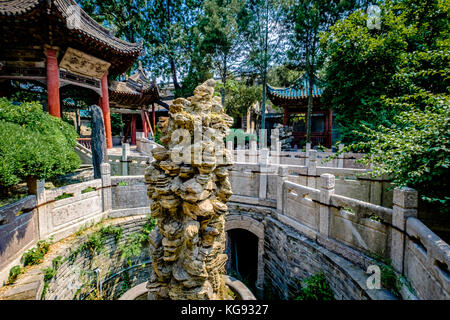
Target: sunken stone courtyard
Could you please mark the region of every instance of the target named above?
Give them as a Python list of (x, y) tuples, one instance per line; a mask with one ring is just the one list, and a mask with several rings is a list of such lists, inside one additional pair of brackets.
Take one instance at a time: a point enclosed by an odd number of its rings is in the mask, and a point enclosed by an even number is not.
[[(450, 163), (449, 1), (437, 0), (336, 1), (212, 0), (133, 1), (117, 0), (0, 0), (0, 304), (12, 300), (93, 300), (109, 300), (110, 306), (120, 306), (119, 300), (133, 301), (136, 306), (144, 302), (146, 317), (161, 309), (168, 320), (178, 316), (218, 317), (228, 314), (277, 316), (291, 307), (300, 316), (306, 302), (340, 300), (393, 300), (396, 308), (399, 300), (450, 300), (450, 202), (448, 182)], [(318, 311), (338, 309), (313, 307)]]

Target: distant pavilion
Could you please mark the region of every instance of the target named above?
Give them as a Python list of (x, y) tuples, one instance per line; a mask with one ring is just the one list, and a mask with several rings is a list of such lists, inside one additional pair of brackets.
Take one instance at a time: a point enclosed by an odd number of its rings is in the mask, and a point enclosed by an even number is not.
[(103, 112), (108, 149), (112, 147), (112, 140), (110, 114), (110, 101), (119, 106), (126, 96), (135, 105), (152, 101), (155, 96), (155, 86), (145, 87), (140, 88), (137, 79), (136, 97), (124, 94), (121, 90), (122, 85), (108, 85), (108, 77), (112, 78), (125, 72), (131, 67), (141, 53), (142, 44), (130, 43), (115, 37), (110, 31), (93, 20), (72, 0), (9, 0), (0, 2), (0, 96), (8, 95), (5, 80), (21, 80), (41, 83), (47, 88), (48, 98), (48, 110), (51, 115), (61, 118), (60, 95), (60, 88), (66, 86), (73, 86), (85, 88), (99, 95), (99, 104)]
[[(309, 82), (307, 78), (303, 76), (301, 84), (297, 89), (292, 87), (284, 88), (277, 88), (267, 85), (267, 93), (270, 100), (275, 106), (283, 108), (284, 112), (283, 120), (283, 124), (293, 127), (293, 138), (292, 146), (297, 145), (298, 148), (305, 143), (306, 137), (306, 119), (308, 103), (308, 94)], [(312, 147), (319, 144), (331, 149), (332, 141), (333, 117), (331, 108), (325, 108), (321, 102), (321, 97), (323, 89), (314, 84), (313, 89), (313, 105), (311, 127), (311, 139)], [(298, 116), (305, 116), (305, 121), (298, 120)]]
[[(126, 76), (125, 81), (111, 81), (109, 87), (110, 104), (112, 108), (112, 112), (130, 116), (131, 120), (125, 129), (124, 138), (126, 139), (131, 130), (131, 145), (136, 144), (137, 119), (140, 114), (142, 126), (142, 132), (146, 138), (149, 132), (155, 133), (157, 113), (166, 115), (167, 111), (162, 111), (160, 107), (154, 105), (156, 103), (164, 105), (161, 100), (159, 89), (154, 80), (150, 81), (144, 71), (140, 63), (138, 70), (131, 76)], [(150, 109), (151, 105), (151, 121), (149, 115)]]

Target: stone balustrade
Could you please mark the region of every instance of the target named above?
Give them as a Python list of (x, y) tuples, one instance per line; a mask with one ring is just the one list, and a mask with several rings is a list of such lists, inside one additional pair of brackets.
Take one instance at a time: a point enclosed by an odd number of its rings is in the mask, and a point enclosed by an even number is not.
[[(336, 176), (348, 176), (358, 174), (361, 169), (335, 168), (325, 169), (316, 165), (311, 160), (308, 166), (274, 165), (262, 159), (257, 163), (235, 163), (229, 175), (234, 194), (229, 203), (231, 210), (229, 228), (240, 227), (241, 221), (258, 234), (260, 251), (259, 261), (260, 274), (257, 285), (262, 286), (263, 278), (275, 280), (275, 266), (281, 262), (275, 259), (270, 252), (280, 254), (289, 248), (281, 250), (279, 240), (288, 237), (307, 240), (311, 249), (334, 253), (334, 261), (341, 261), (343, 265), (350, 263), (365, 271), (373, 262), (374, 256), (390, 259), (395, 270), (409, 280), (414, 292), (409, 296), (424, 299), (450, 299), (450, 247), (417, 219), (417, 192), (409, 188), (395, 189), (390, 206), (385, 204), (389, 202), (376, 192), (385, 192), (377, 180), (337, 179)], [(94, 222), (106, 217), (114, 218), (135, 215), (149, 214), (149, 202), (146, 196), (146, 186), (143, 176), (111, 176), (110, 164), (102, 164), (102, 178), (46, 191), (43, 180), (36, 183), (35, 193), (13, 204), (0, 208), (0, 281), (4, 285), (11, 267), (20, 263), (20, 256), (39, 240), (53, 236), (56, 241), (73, 233), (85, 224)], [(356, 199), (355, 194), (357, 187), (345, 187), (345, 183), (360, 183), (359, 188), (369, 188), (364, 199)], [(346, 293), (341, 296), (349, 298), (354, 296)], [(354, 295), (361, 291), (354, 286)], [(283, 230), (283, 234), (275, 234), (276, 230)], [(403, 292), (404, 299), (409, 292)]]

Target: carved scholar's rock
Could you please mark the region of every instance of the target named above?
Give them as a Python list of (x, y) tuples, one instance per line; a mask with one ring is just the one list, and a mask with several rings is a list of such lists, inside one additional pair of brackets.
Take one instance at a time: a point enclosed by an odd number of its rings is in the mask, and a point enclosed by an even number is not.
[(224, 252), (225, 248), (225, 216), (228, 211), (226, 203), (232, 194), (231, 186), (228, 176), (228, 169), (232, 164), (231, 157), (224, 147), (224, 139), (234, 119), (225, 114), (219, 97), (213, 97), (215, 81), (210, 79), (195, 89), (194, 96), (187, 99), (181, 98), (175, 99), (170, 107), (169, 120), (163, 129), (160, 141), (166, 146), (154, 148), (152, 152), (155, 160), (146, 168), (145, 175), (148, 196), (151, 200), (151, 214), (157, 221), (157, 226), (151, 235), (152, 269), (147, 286), (149, 299), (169, 299), (173, 300), (190, 299), (196, 300), (211, 299), (215, 300), (227, 298), (227, 292), (222, 275), (225, 271), (227, 256)]

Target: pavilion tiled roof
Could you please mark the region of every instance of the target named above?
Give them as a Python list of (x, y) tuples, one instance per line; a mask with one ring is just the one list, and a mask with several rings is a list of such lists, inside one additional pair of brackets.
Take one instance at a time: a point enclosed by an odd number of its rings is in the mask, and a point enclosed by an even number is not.
[[(27, 14), (41, 4), (51, 2), (66, 21), (73, 18), (71, 15), (80, 13), (78, 22), (71, 27), (81, 34), (103, 44), (104, 45), (116, 51), (127, 54), (139, 54), (142, 49), (142, 43), (130, 43), (115, 37), (111, 33), (108, 29), (102, 26), (89, 16), (86, 12), (81, 9), (75, 1), (71, 0), (0, 0), (0, 16), (15, 16)], [(73, 8), (77, 8), (76, 13)]]
[(111, 105), (116, 105), (120, 107), (139, 108), (154, 102), (160, 98), (158, 87), (154, 81), (153, 82), (148, 79), (141, 65), (140, 65), (137, 71), (132, 75), (125, 80), (127, 81), (111, 81), (109, 87)]
[(0, 57), (7, 60), (11, 55), (5, 58), (12, 50), (23, 50), (37, 62), (43, 57), (35, 50), (40, 46), (47, 45), (60, 47), (63, 52), (68, 46), (103, 60), (112, 63), (108, 74), (113, 75), (121, 74), (130, 68), (142, 51), (143, 43), (131, 43), (115, 37), (112, 32), (95, 21), (73, 0), (0, 0), (0, 28), (4, 37), (0, 41), (0, 45), (5, 47), (4, 55)]
[[(268, 95), (280, 99), (294, 100), (298, 100), (307, 99), (308, 95), (309, 87), (309, 83), (308, 78), (304, 77), (301, 82), (299, 86), (295, 88), (291, 87), (285, 88), (277, 88), (267, 85), (267, 89)], [(321, 97), (323, 92), (323, 88), (319, 87), (315, 84), (313, 86), (313, 98)]]

